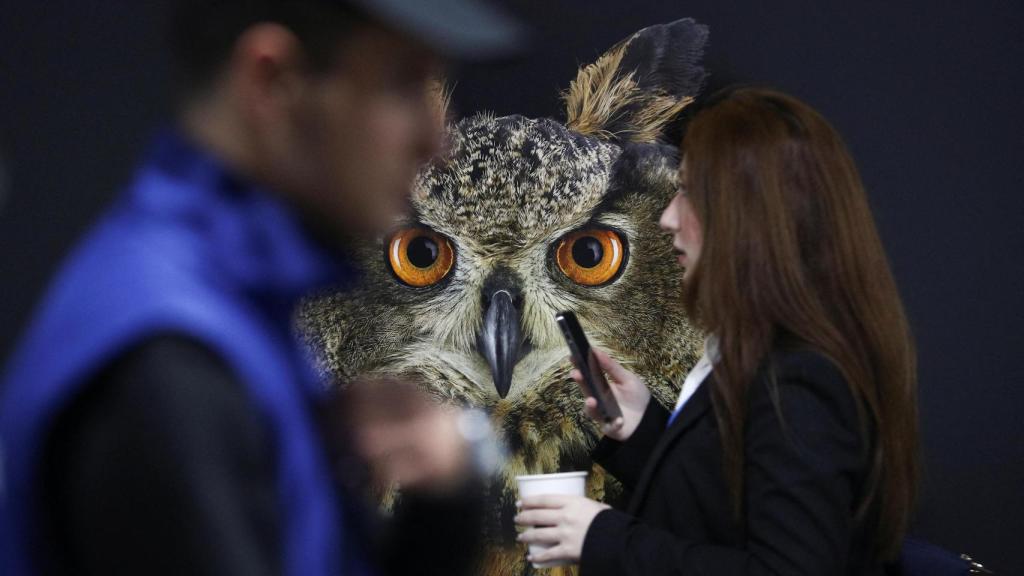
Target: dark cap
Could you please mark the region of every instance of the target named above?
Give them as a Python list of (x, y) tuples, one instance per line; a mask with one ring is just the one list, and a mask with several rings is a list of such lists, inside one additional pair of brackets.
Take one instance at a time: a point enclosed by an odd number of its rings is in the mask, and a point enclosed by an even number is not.
[(445, 56), (461, 60), (479, 60), (497, 58), (510, 55), (521, 48), (527, 32), (521, 23), (480, 0), (344, 0), (350, 5), (364, 11), (367, 15), (383, 24), (409, 34)]

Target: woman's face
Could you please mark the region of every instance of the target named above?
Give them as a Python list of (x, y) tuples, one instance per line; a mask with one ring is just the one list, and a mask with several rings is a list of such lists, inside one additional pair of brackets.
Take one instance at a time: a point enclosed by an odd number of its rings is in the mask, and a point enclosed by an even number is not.
[[(684, 280), (688, 280), (701, 254), (703, 233), (702, 228), (684, 185), (681, 185), (675, 196), (662, 214), (659, 223), (661, 228), (672, 235), (672, 243), (679, 265), (684, 268)], [(685, 183), (686, 165), (685, 156), (680, 166), (680, 182)]]

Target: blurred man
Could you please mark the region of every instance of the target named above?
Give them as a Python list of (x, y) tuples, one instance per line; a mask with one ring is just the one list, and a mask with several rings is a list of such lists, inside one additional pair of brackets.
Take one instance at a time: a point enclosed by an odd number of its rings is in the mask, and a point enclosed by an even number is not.
[[(418, 165), (438, 150), (441, 128), (427, 86), (446, 56), (488, 56), (509, 49), (518, 33), (514, 25), (471, 0), (206, 0), (178, 3), (172, 37), (182, 90), (177, 126), (159, 139), (131, 186), (63, 266), (7, 370), (0, 405), (0, 574), (291, 574), (436, 573), (463, 570), (469, 554), (458, 527), (423, 523), (467, 516), (464, 500), (447, 496), (461, 489), (468, 468), (454, 419), (426, 402), (407, 401), (401, 412), (402, 426), (382, 426), (382, 417), (367, 423), (357, 444), (388, 481), (399, 481), (408, 492), (408, 504), (388, 532), (392, 550), (374, 536), (351, 491), (353, 473), (333, 482), (335, 462), (313, 416), (324, 395), (290, 329), (293, 305), (311, 291), (352, 281), (354, 274), (337, 248), (350, 236), (380, 233), (405, 206), (410, 182)], [(410, 536), (402, 522), (422, 531)]]

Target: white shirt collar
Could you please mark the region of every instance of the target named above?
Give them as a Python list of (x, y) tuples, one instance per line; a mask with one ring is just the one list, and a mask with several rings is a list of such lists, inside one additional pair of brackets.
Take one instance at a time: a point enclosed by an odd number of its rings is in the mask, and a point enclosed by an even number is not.
[(685, 380), (674, 408), (673, 414), (678, 413), (707, 377), (713, 371), (713, 365), (720, 360), (720, 356), (717, 337), (713, 334), (709, 334), (705, 339), (704, 344), (704, 353), (698, 362), (690, 371)]

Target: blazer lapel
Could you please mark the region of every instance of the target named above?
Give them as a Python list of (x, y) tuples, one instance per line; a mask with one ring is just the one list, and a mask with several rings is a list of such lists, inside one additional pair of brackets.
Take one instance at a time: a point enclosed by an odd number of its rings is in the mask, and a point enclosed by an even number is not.
[(710, 399), (710, 387), (712, 383), (713, 372), (705, 380), (686, 403), (677, 417), (665, 431), (655, 447), (635, 487), (630, 501), (629, 512), (636, 513), (646, 497), (648, 487), (666, 451), (681, 436), (693, 427), (707, 411), (711, 404)]

